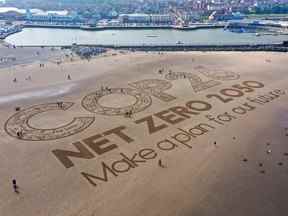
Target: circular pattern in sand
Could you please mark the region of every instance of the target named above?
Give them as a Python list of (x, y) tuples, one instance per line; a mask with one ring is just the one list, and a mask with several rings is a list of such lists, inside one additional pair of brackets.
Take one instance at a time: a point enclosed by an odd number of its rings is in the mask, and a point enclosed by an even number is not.
[[(130, 88), (110, 88), (104, 89), (91, 93), (87, 95), (83, 98), (82, 103), (83, 108), (90, 112), (105, 115), (124, 115), (128, 112), (136, 113), (142, 111), (148, 107), (152, 104), (152, 100), (150, 96), (146, 94)], [(135, 100), (130, 100), (132, 96)], [(114, 104), (118, 102), (120, 104)], [(113, 101), (113, 104), (110, 102)]]
[(240, 77), (240, 75), (234, 72), (230, 71), (216, 70), (212, 70), (214, 71), (201, 71), (201, 73), (207, 77), (211, 78), (212, 79), (221, 81), (238, 80)]

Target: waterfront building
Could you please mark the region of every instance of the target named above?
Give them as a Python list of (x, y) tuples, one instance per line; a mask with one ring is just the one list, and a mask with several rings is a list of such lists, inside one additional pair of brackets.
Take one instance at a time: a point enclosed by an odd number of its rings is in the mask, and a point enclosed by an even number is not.
[(195, 21), (199, 21), (200, 17), (200, 14), (196, 12), (192, 12), (194, 13), (183, 13), (181, 14), (181, 18), (184, 22), (188, 23), (187, 22)]
[(0, 39), (4, 39), (10, 35), (21, 31), (22, 30), (22, 26), (20, 25), (16, 25), (5, 23), (7, 24), (0, 24)]
[(226, 5), (221, 3), (215, 3), (207, 5), (207, 11), (219, 11), (227, 9)]
[(166, 23), (164, 24), (172, 23), (173, 19), (171, 15), (167, 14), (154, 14), (150, 15), (150, 22), (153, 23)]
[(219, 11), (214, 11), (214, 13), (213, 11), (209, 17), (208, 17), (210, 21), (222, 21), (235, 20), (239, 20), (244, 18), (245, 16), (239, 12), (234, 12), (236, 13), (231, 12)]
[(120, 22), (123, 23), (144, 23), (163, 24), (168, 24), (172, 23), (173, 19), (173, 18), (171, 15), (167, 14), (120, 14), (119, 17)]
[(80, 17), (76, 14), (75, 13), (70, 15), (62, 15), (54, 13), (43, 14), (32, 14), (29, 9), (26, 12), (26, 20), (32, 22), (45, 22), (58, 23), (56, 22), (63, 23), (76, 23), (80, 21)]
[(140, 14), (137, 13), (133, 14), (120, 14), (119, 17), (120, 22), (125, 23), (149, 23), (150, 20), (150, 16), (147, 14)]

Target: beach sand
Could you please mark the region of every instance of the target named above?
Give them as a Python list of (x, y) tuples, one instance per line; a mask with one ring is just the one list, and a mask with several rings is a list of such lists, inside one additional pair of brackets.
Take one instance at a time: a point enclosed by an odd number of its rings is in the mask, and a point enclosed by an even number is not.
[(58, 46), (57, 48), (39, 47), (14, 47), (14, 46), (10, 44), (0, 40), (0, 67), (1, 69), (13, 66), (15, 65), (22, 66), (28, 65), (32, 63), (41, 63), (54, 60), (54, 61), (58, 59), (63, 59), (63, 58), (68, 51), (69, 50), (61, 50)]
[[(68, 61), (59, 65), (51, 61), (45, 63), (45, 67), (39, 67), (39, 62), (0, 69), (0, 136), (0, 216), (50, 215), (55, 216), (121, 216), (125, 215), (162, 216), (188, 215), (207, 216), (223, 215), (244, 216), (257, 216), (286, 215), (288, 211), (287, 201), (288, 187), (288, 150), (286, 130), (288, 126), (287, 107), (287, 85), (288, 81), (287, 66), (288, 55), (284, 53), (195, 52), (155, 53), (136, 52), (116, 55), (109, 53), (88, 61)], [(77, 152), (80, 158), (70, 157), (63, 163), (54, 152), (69, 151)], [(270, 95), (266, 102), (249, 101), (261, 95)], [(12, 179), (16, 179), (19, 193), (14, 193)], [(175, 107), (186, 107), (186, 112), (175, 113)], [(221, 95), (225, 101), (217, 99), (213, 94)], [(19, 130), (23, 133), (18, 137), (14, 130)], [(75, 143), (82, 147), (81, 151), (75, 147)], [(68, 126), (74, 118), (74, 125)]]

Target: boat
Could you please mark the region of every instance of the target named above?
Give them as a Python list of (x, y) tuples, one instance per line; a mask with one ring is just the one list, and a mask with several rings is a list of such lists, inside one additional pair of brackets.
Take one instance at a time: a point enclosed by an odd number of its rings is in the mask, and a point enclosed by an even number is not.
[(158, 35), (146, 35), (146, 37), (158, 37)]
[(106, 28), (102, 26), (95, 26), (83, 25), (79, 27), (81, 28), (79, 29), (85, 30), (89, 30), (87, 31), (91, 30), (89, 31), (99, 30), (103, 30)]

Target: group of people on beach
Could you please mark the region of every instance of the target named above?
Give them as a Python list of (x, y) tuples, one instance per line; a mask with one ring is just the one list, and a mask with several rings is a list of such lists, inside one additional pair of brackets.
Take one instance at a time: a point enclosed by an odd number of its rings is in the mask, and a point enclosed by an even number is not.
[(112, 91), (113, 90), (109, 87), (107, 86), (101, 86), (101, 91), (104, 92), (102, 91), (107, 91), (111, 93)]
[(57, 102), (57, 103), (58, 108), (62, 108), (61, 109), (65, 106), (63, 106), (63, 102)]
[(1, 57), (0, 59), (0, 63), (6, 63), (12, 61), (16, 61), (16, 57)]
[[(158, 74), (162, 75), (164, 72), (165, 71), (164, 68), (162, 68), (158, 70)], [(172, 75), (173, 71), (170, 69), (169, 68), (168, 75)], [(183, 74), (183, 78), (186, 78), (185, 74)]]
[[(27, 81), (31, 81), (32, 79), (32, 78), (30, 75), (24, 79)], [(67, 76), (67, 80), (72, 80), (71, 76), (69, 73)], [(18, 81), (16, 77), (13, 79), (14, 84), (15, 83), (17, 83), (17, 81)]]
[[(32, 79), (32, 78), (30, 75), (24, 79), (27, 81), (31, 81)], [(14, 84), (15, 83), (17, 82), (17, 78), (15, 77), (13, 80)]]
[(133, 113), (133, 111), (131, 110), (125, 112), (125, 117), (131, 118)]
[(23, 136), (23, 130), (21, 129), (16, 132), (17, 137), (21, 139)]

